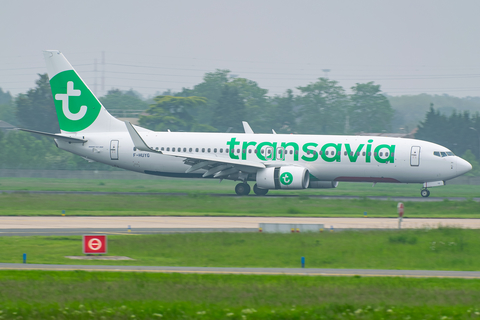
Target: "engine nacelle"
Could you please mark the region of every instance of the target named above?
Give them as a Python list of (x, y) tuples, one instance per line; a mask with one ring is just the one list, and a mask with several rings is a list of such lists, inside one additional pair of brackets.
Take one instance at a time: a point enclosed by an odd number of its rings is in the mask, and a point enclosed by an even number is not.
[(308, 188), (336, 188), (338, 185), (338, 181), (310, 181)]
[(310, 180), (310, 176), (309, 172), (306, 168), (293, 166), (284, 166), (280, 167), (271, 167), (267, 168), (257, 171), (256, 180), (258, 187), (264, 189), (304, 189), (308, 187)]

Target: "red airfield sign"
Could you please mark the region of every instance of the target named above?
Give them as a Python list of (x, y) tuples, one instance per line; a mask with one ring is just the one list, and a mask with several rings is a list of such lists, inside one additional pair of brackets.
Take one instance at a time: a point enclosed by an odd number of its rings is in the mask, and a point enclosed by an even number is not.
[(107, 236), (105, 235), (83, 235), (83, 253), (86, 254), (106, 254), (107, 252)]

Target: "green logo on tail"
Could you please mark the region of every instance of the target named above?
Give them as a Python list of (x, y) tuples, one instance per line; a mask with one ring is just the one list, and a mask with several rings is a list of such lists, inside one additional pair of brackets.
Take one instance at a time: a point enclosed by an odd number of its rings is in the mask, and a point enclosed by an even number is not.
[(91, 125), (97, 118), (101, 108), (101, 104), (73, 70), (68, 70), (55, 75), (50, 81), (57, 114), (61, 131), (77, 132), (85, 129)]

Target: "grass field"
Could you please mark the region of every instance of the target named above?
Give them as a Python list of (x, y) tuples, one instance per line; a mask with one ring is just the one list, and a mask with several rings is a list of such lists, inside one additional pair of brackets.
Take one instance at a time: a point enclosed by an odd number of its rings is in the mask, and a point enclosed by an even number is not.
[(128, 273), (19, 271), (0, 271), (0, 318), (5, 319), (197, 319), (474, 319), (479, 318), (480, 280), (443, 279), (333, 277), (269, 276), (152, 274)]
[[(206, 233), (109, 236), (109, 255), (127, 256), (136, 260), (130, 261), (82, 261), (80, 264), (181, 266), (214, 267), (300, 267), (300, 257), (305, 256), (307, 268), (345, 268), (378, 269), (469, 270), (480, 270), (480, 232), (476, 230), (441, 228), (426, 230), (381, 231), (354, 231), (288, 234), (232, 233)], [(63, 257), (71, 255), (81, 255), (81, 236), (55, 237), (33, 236), (35, 237), (0, 237), (0, 262), (22, 262), (22, 253), (27, 253), (28, 263), (79, 264), (79, 260), (71, 260)]]
[[(14, 193), (12, 194), (0, 194), (0, 215), (5, 216), (40, 216), (45, 215), (60, 216), (63, 210), (70, 216), (78, 215), (83, 216), (137, 216), (170, 215), (239, 216), (287, 216), (362, 217), (366, 211), (369, 217), (397, 217), (397, 201), (379, 201), (362, 198), (354, 200), (342, 199), (341, 200), (312, 198), (307, 196), (291, 197), (220, 197), (198, 194), (186, 196), (170, 196), (166, 195), (146, 196), (124, 195), (63, 195)], [(423, 217), (480, 218), (480, 203), (471, 200), (465, 201), (451, 201), (446, 200), (438, 202), (405, 202), (405, 216), (413, 218)]]
[[(178, 192), (196, 194), (215, 193), (234, 194), (234, 187), (239, 182), (229, 181), (224, 181), (220, 183), (215, 179), (189, 179), (159, 178), (155, 180), (116, 180), (70, 179), (26, 178), (0, 178), (0, 190), (14, 190), (25, 191), (34, 190), (57, 191), (87, 191), (110, 192)], [(378, 183), (373, 188), (371, 183), (353, 183), (341, 182), (336, 189), (310, 189), (293, 191), (281, 190), (271, 190), (268, 194), (281, 195), (289, 195), (293, 194), (304, 195), (346, 195), (361, 196), (386, 196), (394, 197), (398, 196), (415, 197), (420, 197), (421, 184), (398, 184)], [(431, 188), (431, 197), (480, 197), (480, 185), (450, 185)]]

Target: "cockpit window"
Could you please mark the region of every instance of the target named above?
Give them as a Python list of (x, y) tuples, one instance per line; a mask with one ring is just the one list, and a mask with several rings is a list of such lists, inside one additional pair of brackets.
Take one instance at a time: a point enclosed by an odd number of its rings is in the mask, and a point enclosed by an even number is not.
[(454, 153), (450, 151), (445, 152), (443, 151), (435, 151), (433, 152), (434, 156), (441, 157), (454, 156)]

